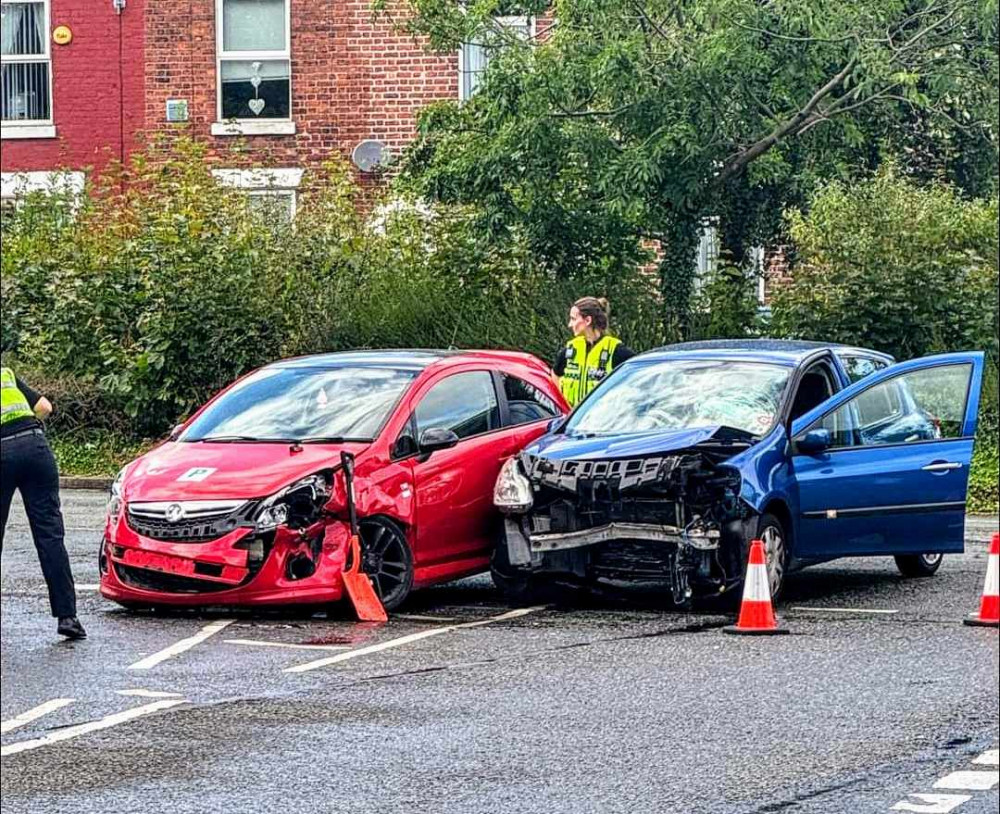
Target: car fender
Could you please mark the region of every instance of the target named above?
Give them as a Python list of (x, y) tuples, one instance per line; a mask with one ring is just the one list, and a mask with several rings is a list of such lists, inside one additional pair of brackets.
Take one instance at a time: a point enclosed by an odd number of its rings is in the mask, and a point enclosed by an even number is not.
[(737, 470), (741, 478), (740, 499), (758, 515), (763, 514), (769, 504), (776, 500), (782, 500), (788, 507), (794, 519), (795, 515), (794, 482), (788, 460), (788, 439), (784, 426), (778, 425), (760, 442), (722, 465)]

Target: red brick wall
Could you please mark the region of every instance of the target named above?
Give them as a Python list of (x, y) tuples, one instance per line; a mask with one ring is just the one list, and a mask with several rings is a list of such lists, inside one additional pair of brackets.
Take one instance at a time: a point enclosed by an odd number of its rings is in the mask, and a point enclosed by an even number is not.
[(0, 168), (5, 172), (38, 170), (100, 168), (111, 158), (118, 158), (134, 146), (137, 133), (143, 128), (143, 92), (144, 0), (128, 0), (126, 11), (118, 17), (110, 0), (51, 0), (51, 28), (67, 25), (74, 35), (70, 44), (61, 46), (51, 42), (52, 64), (53, 114), (57, 136), (53, 139), (0, 140)]
[[(147, 0), (146, 122), (149, 132), (186, 132), (210, 143), (214, 161), (221, 165), (301, 166), (324, 161), (336, 152), (346, 157), (360, 140), (371, 138), (382, 140), (396, 153), (413, 137), (418, 109), (437, 99), (458, 97), (458, 55), (435, 55), (427, 52), (419, 41), (394, 29), (391, 19), (372, 20), (371, 0), (291, 0), (292, 114), (297, 134), (285, 136), (211, 136), (210, 129), (217, 114), (215, 0), (190, 0), (185, 4), (166, 0)], [(190, 121), (185, 125), (169, 125), (164, 118), (167, 98), (181, 98), (189, 101)]]

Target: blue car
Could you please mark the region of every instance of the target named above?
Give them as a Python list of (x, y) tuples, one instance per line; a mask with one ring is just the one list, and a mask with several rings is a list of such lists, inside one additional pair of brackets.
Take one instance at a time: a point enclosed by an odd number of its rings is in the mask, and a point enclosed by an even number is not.
[(573, 413), (503, 466), (493, 501), (506, 516), (491, 567), (498, 587), (516, 598), (535, 591), (544, 582), (646, 581), (663, 585), (677, 603), (734, 592), (742, 583), (750, 541), (760, 538), (765, 544), (772, 597), (780, 594), (787, 572), (806, 565), (848, 556), (892, 556), (905, 576), (932, 576), (945, 553), (963, 552), (965, 509), (984, 363), (983, 353), (946, 354), (899, 363), (876, 351), (830, 344), (765, 340), (725, 341), (677, 344), (634, 357), (611, 375)]

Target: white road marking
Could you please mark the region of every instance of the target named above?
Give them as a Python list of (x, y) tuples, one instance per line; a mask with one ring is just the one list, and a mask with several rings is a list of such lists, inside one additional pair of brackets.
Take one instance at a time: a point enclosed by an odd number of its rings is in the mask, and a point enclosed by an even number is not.
[(0, 757), (6, 757), (78, 737), (85, 734), (106, 729), (188, 702), (184, 698), (158, 701), (122, 712), (110, 715), (98, 720), (55, 731), (43, 737), (3, 746), (0, 750)]
[(352, 650), (333, 656), (285, 669), (284, 673), (303, 673), (364, 656), (403, 646), (428, 638), (462, 629), (473, 628), (522, 617), (546, 608), (548, 606), (541, 606), (514, 610), (485, 620), (451, 625), (419, 632), (373, 645)]
[(78, 592), (87, 592), (98, 591), (100, 587), (99, 584), (77, 584), (74, 589)]
[(394, 617), (400, 619), (416, 621), (441, 622), (452, 622), (456, 621), (456, 617), (446, 617), (411, 614), (394, 614)]
[(318, 651), (341, 651), (349, 649), (347, 646), (299, 644), (289, 643), (273, 642), (260, 640), (238, 639), (227, 639), (224, 643), (235, 645), (254, 647), (264, 647), (305, 650)]
[(177, 693), (157, 691), (142, 689), (117, 690), (117, 694), (128, 697), (137, 697), (154, 699), (159, 698), (178, 698), (183, 697)]
[(957, 771), (950, 774), (935, 783), (933, 788), (960, 790), (971, 790), (975, 791), (990, 790), (1000, 782), (1000, 770), (992, 772), (988, 771)]
[(990, 750), (981, 755), (972, 762), (977, 765), (1000, 766), (1000, 750)]
[(228, 619), (214, 622), (202, 628), (197, 634), (184, 639), (165, 649), (149, 656), (129, 666), (129, 670), (148, 670), (193, 648), (232, 624), (234, 620)]
[(913, 793), (909, 797), (922, 801), (918, 803), (900, 802), (893, 806), (892, 811), (914, 812), (918, 814), (948, 814), (961, 805), (972, 798), (968, 795), (937, 794)]
[(66, 706), (74, 702), (75, 699), (64, 698), (51, 700), (37, 706), (11, 719), (0, 724), (0, 733), (5, 734)]
[(823, 613), (865, 614), (884, 615), (894, 615), (900, 611), (893, 609), (875, 609), (853, 608), (828, 608), (804, 606), (793, 606), (788, 610), (797, 611), (803, 611)]

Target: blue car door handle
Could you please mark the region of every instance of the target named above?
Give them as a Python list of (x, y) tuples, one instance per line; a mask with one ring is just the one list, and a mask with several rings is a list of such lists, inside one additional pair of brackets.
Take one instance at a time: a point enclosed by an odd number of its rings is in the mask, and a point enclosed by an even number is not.
[(964, 465), (960, 462), (935, 462), (922, 468), (922, 471), (937, 473), (942, 473), (954, 470), (961, 469)]

